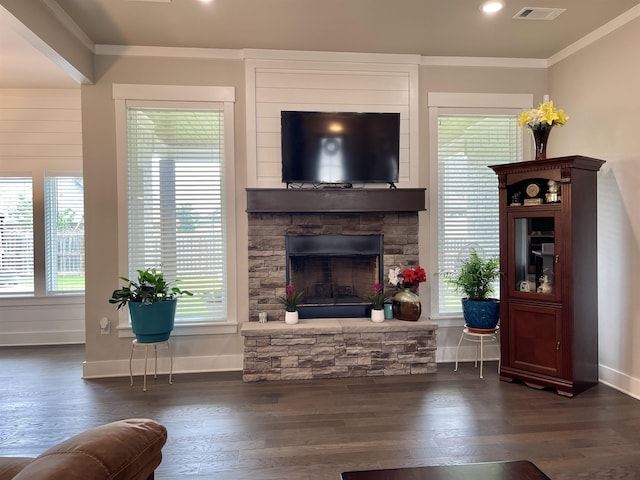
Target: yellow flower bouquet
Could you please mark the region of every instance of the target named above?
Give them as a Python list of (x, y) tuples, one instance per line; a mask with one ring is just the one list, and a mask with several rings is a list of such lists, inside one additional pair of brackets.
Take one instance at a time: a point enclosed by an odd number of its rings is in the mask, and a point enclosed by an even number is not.
[(533, 136), (535, 145), (535, 160), (546, 159), (546, 152), (548, 136), (552, 128), (557, 125), (565, 125), (569, 117), (563, 110), (555, 107), (552, 100), (541, 104), (537, 109), (533, 109), (523, 112), (517, 121), (519, 126), (527, 126)]
[(518, 125), (525, 125), (531, 128), (560, 125), (565, 125), (569, 117), (562, 109), (559, 109), (554, 106), (553, 101), (549, 101), (541, 104), (538, 108), (523, 112), (518, 120)]

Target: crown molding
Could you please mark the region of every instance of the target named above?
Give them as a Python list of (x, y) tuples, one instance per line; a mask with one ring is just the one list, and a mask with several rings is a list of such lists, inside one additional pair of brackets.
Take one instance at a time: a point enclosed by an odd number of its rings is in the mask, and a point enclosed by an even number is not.
[(95, 47), (95, 55), (118, 56), (136, 56), (151, 57), (184, 58), (211, 59), (234, 60), (243, 60), (243, 50), (198, 48), (174, 47), (138, 46), (116, 45), (106, 45), (98, 44)]
[(583, 37), (569, 46), (557, 53), (551, 56), (547, 61), (547, 66), (549, 67), (565, 59), (599, 40), (630, 22), (640, 17), (640, 3), (609, 22)]
[(421, 58), (421, 66), (444, 66), (467, 67), (485, 67), (508, 68), (547, 68), (547, 60), (543, 59), (527, 58), (513, 58), (491, 57), (463, 57), (441, 56), (427, 56)]

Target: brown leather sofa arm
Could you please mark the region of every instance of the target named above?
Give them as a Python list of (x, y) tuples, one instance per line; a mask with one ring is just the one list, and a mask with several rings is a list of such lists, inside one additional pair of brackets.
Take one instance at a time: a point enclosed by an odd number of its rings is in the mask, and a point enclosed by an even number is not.
[(153, 477), (153, 473), (160, 463), (162, 458), (161, 450), (167, 439), (167, 431), (164, 426), (150, 419), (128, 419), (92, 428), (68, 439), (47, 450), (34, 459), (15, 476), (15, 480), (146, 480)]

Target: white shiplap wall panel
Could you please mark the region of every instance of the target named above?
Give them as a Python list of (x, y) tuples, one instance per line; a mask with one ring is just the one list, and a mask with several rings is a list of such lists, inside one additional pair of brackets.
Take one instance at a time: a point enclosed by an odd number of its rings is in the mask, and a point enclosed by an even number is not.
[[(43, 197), (43, 179), (45, 171), (70, 172), (75, 175), (82, 171), (81, 99), (80, 90), (22, 89), (0, 89), (0, 172), (7, 174), (33, 175), (34, 199), (40, 202)], [(18, 299), (0, 298), (0, 345), (50, 344), (55, 343), (80, 343), (84, 341), (85, 330), (84, 313), (84, 297), (72, 296), (66, 298), (22, 297)], [(39, 244), (43, 244), (44, 225), (34, 225), (34, 236)], [(44, 275), (40, 271), (37, 276)]]
[(80, 90), (4, 90), (4, 94), (0, 92), (0, 108), (4, 109), (37, 110), (46, 109), (61, 110), (72, 110), (79, 111), (81, 107)]
[(12, 128), (13, 132), (4, 132), (0, 131), (0, 144), (27, 145), (67, 145), (76, 146), (81, 145), (82, 141), (80, 132), (43, 132), (39, 131), (19, 132), (16, 128)]
[(322, 89), (287, 88), (259, 88), (255, 90), (258, 103), (286, 103), (293, 102), (301, 104), (314, 103), (321, 103), (323, 99), (331, 98), (332, 103), (337, 103), (341, 105), (350, 105), (354, 104), (367, 105), (367, 110), (372, 110), (380, 105), (391, 106), (407, 105), (408, 99), (408, 92), (399, 91), (367, 90), (333, 89), (326, 88)]
[(280, 136), (279, 132), (259, 132), (256, 137), (256, 143), (259, 148), (280, 148)]
[(384, 113), (391, 112), (399, 112), (401, 115), (401, 122), (404, 117), (408, 122), (409, 116), (409, 108), (404, 106), (372, 104), (352, 103), (323, 103), (319, 102), (311, 103), (269, 103), (263, 102), (256, 105), (256, 116), (258, 119), (263, 117), (272, 118), (277, 118), (279, 130), (280, 112), (288, 110), (323, 111), (337, 112), (342, 111), (369, 112), (380, 112)]
[[(17, 145), (4, 144), (0, 144), (0, 160), (4, 158), (12, 158), (14, 159), (24, 157), (41, 157), (44, 164), (48, 160), (59, 158), (68, 158), (70, 157), (81, 158), (82, 152), (82, 145), (55, 145), (51, 144), (45, 145), (15, 144)], [(79, 164), (78, 171), (82, 168)]]
[(76, 109), (34, 108), (9, 108), (3, 103), (4, 99), (0, 90), (0, 120), (4, 121), (51, 122), (75, 122), (81, 125), (78, 119), (80, 108)]
[(282, 167), (279, 156), (280, 151), (279, 148), (276, 152), (271, 152), (275, 155), (271, 155), (275, 158), (277, 157), (277, 161), (267, 161), (261, 162), (258, 166), (258, 172), (260, 177), (276, 177), (279, 179), (281, 176), (281, 171)]
[(294, 70), (266, 71), (258, 70), (255, 75), (259, 85), (277, 85), (281, 88), (297, 88), (303, 85), (308, 89), (324, 89), (330, 86), (341, 89), (358, 90), (387, 90), (408, 91), (408, 79), (405, 73), (377, 72), (331, 71), (324, 71), (302, 72)]
[(324, 62), (306, 62), (261, 60), (246, 62), (247, 96), (247, 157), (248, 187), (284, 187), (281, 181), (280, 112), (284, 110), (382, 112), (399, 112), (401, 117), (400, 160), (400, 179), (398, 186), (418, 186), (418, 120), (417, 95), (418, 65)]
[(77, 121), (62, 121), (58, 120), (54, 121), (24, 120), (17, 120), (0, 120), (0, 132), (8, 132), (10, 130), (16, 133), (72, 133), (76, 135), (80, 135), (81, 127), (81, 122)]

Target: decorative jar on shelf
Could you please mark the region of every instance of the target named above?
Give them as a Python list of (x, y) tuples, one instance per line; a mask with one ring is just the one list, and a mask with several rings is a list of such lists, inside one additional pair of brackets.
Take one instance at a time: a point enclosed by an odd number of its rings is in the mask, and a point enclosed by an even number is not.
[(419, 320), (421, 313), (421, 302), (419, 296), (409, 288), (404, 288), (393, 297), (393, 312), (396, 319), (408, 321), (415, 321)]

